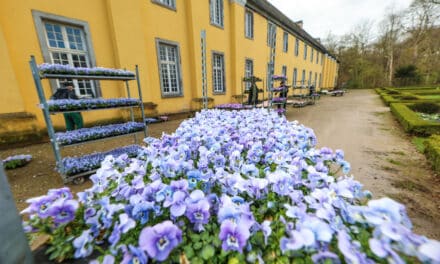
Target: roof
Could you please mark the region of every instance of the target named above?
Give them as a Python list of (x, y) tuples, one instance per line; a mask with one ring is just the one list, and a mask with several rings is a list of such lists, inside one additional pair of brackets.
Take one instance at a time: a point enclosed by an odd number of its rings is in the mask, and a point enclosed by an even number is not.
[(287, 31), (294, 35), (295, 35), (322, 52), (330, 56), (335, 59), (337, 58), (327, 50), (319, 41), (314, 38), (303, 29), (290, 19), (274, 6), (266, 0), (246, 0), (246, 7), (253, 10), (267, 18), (272, 22), (279, 25)]

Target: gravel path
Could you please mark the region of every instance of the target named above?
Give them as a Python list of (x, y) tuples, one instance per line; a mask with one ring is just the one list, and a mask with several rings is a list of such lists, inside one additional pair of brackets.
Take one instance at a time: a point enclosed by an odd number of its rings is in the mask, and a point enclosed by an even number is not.
[[(440, 239), (440, 186), (440, 177), (435, 175), (423, 155), (417, 151), (391, 114), (388, 107), (384, 106), (375, 92), (371, 90), (354, 90), (341, 97), (334, 97), (326, 96), (317, 101), (316, 105), (299, 108), (288, 108), (287, 115), (288, 120), (297, 120), (309, 127), (313, 128), (318, 139), (318, 147), (327, 146), (333, 149), (344, 149), (347, 159), (352, 165), (352, 175), (377, 197), (390, 196), (406, 205), (416, 232), (427, 236), (431, 238)], [(0, 151), (1, 158), (17, 154), (33, 154), (33, 161), (23, 168), (7, 171), (7, 176), (19, 210), (24, 209), (26, 205), (24, 201), (28, 198), (45, 194), (49, 188), (58, 188), (64, 185), (62, 180), (54, 170), (54, 158), (51, 147), (46, 143)], [(133, 140), (130, 136), (64, 149), (64, 155), (82, 155), (97, 151), (105, 151), (116, 147), (133, 144)], [(181, 120), (174, 120), (149, 126), (149, 135), (159, 138), (162, 132), (171, 133), (177, 128)], [(73, 191), (79, 191), (90, 186), (90, 180), (81, 185), (70, 185)], [(139, 138), (144, 134), (140, 133)]]

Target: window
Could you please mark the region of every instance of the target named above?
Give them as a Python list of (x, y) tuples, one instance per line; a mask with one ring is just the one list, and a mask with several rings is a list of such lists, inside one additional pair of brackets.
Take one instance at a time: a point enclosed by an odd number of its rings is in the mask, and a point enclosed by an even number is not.
[(157, 51), (159, 70), (161, 85), (161, 91), (163, 97), (168, 97), (179, 96), (183, 95), (182, 90), (180, 79), (180, 63), (179, 58), (180, 58), (178, 46), (172, 43), (164, 41), (157, 40)]
[(223, 54), (217, 53), (213, 53), (212, 62), (213, 85), (213, 92), (216, 93), (225, 93), (225, 73), (224, 58)]
[(305, 78), (306, 72), (304, 69), (302, 72), (302, 76), (301, 85), (304, 86), (305, 84)]
[(300, 39), (296, 38), (295, 43), (295, 56), (298, 56), (299, 54), (299, 40)]
[(324, 58), (324, 54), (322, 54), (321, 57), (321, 65), (323, 65)]
[(282, 76), (287, 76), (287, 66), (283, 65), (282, 68)]
[[(253, 76), (253, 60), (249, 59), (246, 59), (245, 62), (245, 77), (249, 77)], [(245, 82), (245, 89), (248, 90), (251, 88), (251, 82)]]
[(211, 23), (217, 26), (222, 27), (223, 27), (224, 24), (223, 21), (224, 14), (222, 13), (224, 12), (223, 7), (223, 0), (210, 0), (210, 17)]
[(293, 87), (297, 87), (297, 68), (294, 68), (293, 72), (292, 85)]
[(311, 58), (310, 60), (313, 64), (314, 54), (314, 50), (315, 49), (311, 48)]
[(320, 63), (319, 62), (319, 56), (320, 58), (319, 53), (320, 52), (317, 52), (316, 59), (316, 64)]
[(322, 87), (322, 81), (321, 76), (322, 78), (321, 72), (319, 75), (319, 87)]
[(283, 51), (287, 53), (288, 51), (288, 34), (289, 33), (285, 32), (283, 34)]
[(253, 18), (253, 14), (252, 12), (247, 10), (245, 13), (245, 37), (252, 39), (254, 34), (254, 27)]
[(267, 45), (270, 47), (274, 47), (276, 39), (276, 25), (269, 21), (268, 20), (267, 37)]
[(317, 74), (315, 71), (314, 82), (314, 86), (317, 87)]
[(272, 87), (273, 82), (272, 81), (272, 76), (274, 72), (274, 65), (270, 63), (268, 63), (267, 66), (267, 80), (266, 78), (267, 89), (271, 87)]
[[(73, 26), (60, 24), (59, 23), (44, 21), (44, 29), (51, 63), (62, 64), (77, 67), (91, 67), (89, 56), (87, 51), (84, 32), (82, 28)], [(85, 97), (95, 97), (96, 95), (94, 82), (87, 80), (73, 80), (75, 88), (75, 92), (79, 95)]]
[(175, 0), (151, 0), (154, 2), (167, 7), (175, 10), (176, 8), (176, 4)]
[(304, 43), (304, 60), (308, 59), (307, 58), (307, 53), (308, 47), (306, 43)]
[(312, 83), (312, 71), (310, 71), (309, 74), (308, 82), (308, 86), (310, 86)]

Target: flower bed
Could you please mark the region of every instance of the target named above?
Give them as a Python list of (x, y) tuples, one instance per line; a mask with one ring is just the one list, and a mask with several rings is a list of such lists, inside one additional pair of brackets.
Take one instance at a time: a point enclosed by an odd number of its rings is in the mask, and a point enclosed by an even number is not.
[(89, 68), (85, 67), (74, 67), (69, 65), (55, 64), (44, 63), (38, 66), (40, 74), (55, 74), (78, 75), (85, 75), (108, 76), (113, 76), (134, 77), (135, 75), (133, 72), (125, 70), (108, 68), (98, 67)]
[[(31, 199), (25, 213), (31, 216), (25, 224), (25, 231), (48, 233), (51, 237), (49, 251), (51, 259), (80, 258), (88, 256), (95, 250), (103, 254), (97, 261), (108, 263), (143, 263), (161, 261), (168, 263), (204, 263), (292, 263), (297, 260), (301, 263), (368, 263), (439, 262), (440, 243), (412, 233), (411, 224), (402, 205), (388, 198), (368, 200), (370, 194), (362, 189), (362, 185), (346, 175), (351, 167), (340, 150), (333, 151), (328, 148), (315, 149), (316, 139), (312, 130), (264, 109), (244, 111), (209, 110), (197, 113), (195, 118), (183, 122), (173, 135), (163, 135), (161, 139), (146, 138), (147, 147), (142, 149), (137, 158), (130, 159), (127, 155), (106, 157), (97, 173), (91, 177), (94, 186), (78, 194), (78, 199), (73, 199), (68, 189), (50, 190), (47, 195)], [(335, 176), (336, 168), (341, 168), (343, 176)]]
[(32, 156), (30, 155), (25, 155), (21, 154), (23, 155), (18, 155), (10, 156), (3, 160), (3, 167), (6, 169), (13, 169), (24, 166), (29, 163), (32, 159)]
[(401, 124), (406, 132), (419, 135), (423, 135), (440, 134), (440, 122), (434, 121), (423, 120), (417, 113), (410, 109), (411, 104), (393, 103), (390, 108), (392, 113), (394, 114)]
[(72, 111), (76, 111), (96, 109), (113, 108), (128, 106), (137, 106), (141, 103), (139, 99), (129, 98), (116, 98), (112, 99), (85, 99), (77, 100), (71, 99), (49, 100), (47, 101), (49, 109), (49, 111), (53, 112)]
[(130, 156), (136, 156), (141, 147), (137, 145), (132, 145), (124, 147), (105, 152), (99, 153), (95, 153), (79, 157), (69, 157), (63, 158), (61, 162), (62, 166), (58, 170), (61, 174), (65, 175), (70, 176), (94, 170), (100, 167), (101, 163), (105, 157), (110, 155), (115, 156), (123, 155), (124, 154)]
[(128, 123), (105, 125), (107, 126), (100, 126), (89, 128), (84, 128), (76, 130), (64, 132), (55, 133), (55, 137), (57, 142), (61, 145), (69, 145), (77, 143), (82, 142), (110, 137), (114, 136), (127, 134), (138, 131), (142, 131), (144, 128), (144, 124), (135, 122), (126, 122)]

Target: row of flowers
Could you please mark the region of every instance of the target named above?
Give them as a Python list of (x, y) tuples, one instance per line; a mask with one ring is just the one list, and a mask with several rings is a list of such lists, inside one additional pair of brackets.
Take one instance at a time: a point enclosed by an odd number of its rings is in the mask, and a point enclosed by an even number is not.
[(2, 160), (3, 166), (6, 169), (13, 169), (24, 166), (29, 163), (32, 159), (32, 155), (22, 154), (18, 155), (16, 155), (7, 157), (6, 159)]
[(276, 80), (283, 81), (287, 80), (287, 77), (283, 75), (272, 75), (272, 80)]
[(56, 74), (79, 75), (86, 75), (109, 76), (113, 76), (134, 77), (135, 75), (133, 72), (125, 70), (99, 67), (91, 67), (93, 68), (85, 67), (74, 67), (69, 65), (44, 63), (37, 66), (41, 74)]
[(306, 263), (400, 263), (409, 262), (440, 263), (440, 242), (413, 233), (404, 206), (388, 198), (369, 201), (371, 194), (363, 189), (361, 184), (348, 176), (350, 165), (344, 158), (343, 151), (316, 147), (316, 138), (312, 130), (263, 108), (243, 111), (206, 110), (196, 114), (195, 118), (183, 122), (175, 133), (157, 138), (146, 138), (147, 147), (143, 147), (135, 159), (126, 155), (106, 157), (97, 173), (91, 176), (92, 186), (74, 198), (68, 189), (50, 190), (47, 195), (28, 200), (29, 207), (22, 212), (29, 215), (29, 219), (24, 225), (27, 232), (48, 233), (51, 237), (50, 258), (84, 258), (96, 250), (102, 254), (95, 262), (116, 263), (143, 263), (161, 261), (168, 263), (201, 263), (209, 261), (213, 263), (291, 263), (296, 260)]
[(94, 170), (99, 168), (101, 164), (105, 157), (110, 155), (117, 156), (124, 154), (131, 157), (136, 156), (141, 147), (138, 145), (131, 145), (105, 152), (100, 152), (87, 155), (79, 157), (67, 157), (62, 159), (61, 164), (58, 168), (59, 172), (64, 175), (70, 176)]
[(238, 110), (249, 109), (253, 107), (250, 105), (246, 105), (238, 103), (228, 103), (226, 104), (220, 104), (215, 106), (215, 108), (220, 109), (234, 110)]
[(97, 109), (108, 108), (124, 107), (129, 106), (136, 106), (140, 104), (140, 100), (132, 98), (121, 98), (105, 99), (98, 98), (94, 99), (85, 99), (77, 100), (71, 99), (49, 100), (47, 102), (50, 111), (54, 112), (61, 111), (68, 111)]
[(55, 133), (55, 137), (57, 142), (61, 145), (69, 145), (81, 142), (104, 138), (113, 136), (122, 135), (134, 132), (143, 130), (145, 126), (143, 123), (133, 122), (126, 122), (128, 123), (114, 124), (102, 126), (98, 126), (90, 128), (84, 128), (72, 131), (62, 132)]

